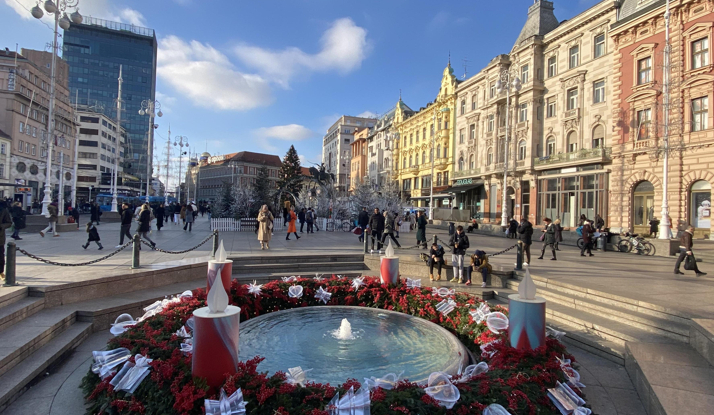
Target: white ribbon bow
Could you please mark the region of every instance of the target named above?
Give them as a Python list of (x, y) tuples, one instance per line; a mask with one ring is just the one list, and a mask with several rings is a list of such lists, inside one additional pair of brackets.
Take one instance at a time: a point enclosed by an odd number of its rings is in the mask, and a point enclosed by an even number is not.
[(567, 332), (559, 331), (549, 326), (546, 326), (546, 336), (551, 337), (557, 340), (561, 341), (564, 336), (565, 336)]
[(177, 337), (185, 338), (189, 338), (192, 336), (188, 331), (186, 328), (186, 326), (184, 324), (178, 331), (174, 333), (178, 336)]
[(289, 297), (294, 298), (301, 298), (303, 295), (303, 287), (299, 285), (294, 285), (288, 288)]
[(582, 406), (585, 405), (585, 401), (572, 390), (567, 384), (563, 384), (559, 382), (556, 382), (556, 387), (548, 390), (548, 396), (556, 407), (564, 415), (590, 415), (592, 411)]
[(118, 348), (107, 351), (93, 351), (94, 362), (91, 367), (92, 372), (99, 375), (103, 379), (104, 379), (113, 373), (115, 368), (128, 360), (132, 356), (129, 350), (125, 348)]
[(451, 298), (450, 298), (442, 300), (440, 303), (437, 304), (436, 309), (438, 311), (444, 316), (446, 316), (452, 312), (458, 304)]
[(117, 336), (127, 331), (131, 327), (132, 327), (137, 323), (131, 315), (127, 314), (121, 314), (116, 318), (114, 323), (110, 329), (110, 333), (115, 336)]
[(193, 338), (187, 338), (181, 343), (180, 348), (181, 352), (185, 355), (186, 355), (193, 352)]
[(362, 387), (354, 394), (354, 387), (351, 387), (345, 395), (341, 399), (337, 392), (328, 405), (326, 409), (329, 415), (369, 415), (371, 402), (369, 389)]
[(298, 278), (297, 276), (290, 276), (288, 277), (282, 277), (282, 281), (288, 283), (296, 282)]
[(353, 279), (351, 284), (352, 286), (355, 291), (359, 290), (359, 288), (367, 284), (364, 283), (364, 277), (358, 277)]
[(421, 288), (422, 285), (421, 280), (422, 279), (414, 279), (406, 278), (406, 285), (408, 289), (417, 288)]
[(580, 376), (578, 371), (572, 368), (570, 359), (565, 359), (563, 356), (563, 359), (557, 358), (563, 371), (568, 379), (568, 384), (573, 387), (580, 388), (586, 387), (580, 381)]
[(311, 371), (312, 369), (303, 370), (300, 366), (292, 368), (289, 368), (286, 377), (286, 382), (294, 385), (298, 385), (304, 387), (307, 382), (307, 372)]
[(244, 401), (241, 389), (239, 388), (232, 394), (230, 396), (226, 396), (225, 390), (221, 388), (219, 400), (204, 399), (205, 415), (243, 415), (247, 413), (245, 407), (247, 402)]
[(451, 383), (447, 374), (442, 372), (434, 372), (429, 377), (428, 382), (428, 386), (424, 389), (426, 394), (427, 394), (438, 402), (440, 406), (443, 406), (448, 409), (451, 409), (460, 398), (460, 393), (457, 387)]
[(484, 302), (475, 310), (470, 310), (469, 313), (472, 317), (475, 323), (479, 324), (487, 319), (485, 318), (492, 312), (488, 304)]
[(262, 284), (257, 284), (257, 281), (254, 280), (254, 282), (248, 285), (248, 294), (252, 294), (256, 297), (260, 296), (262, 291)]
[(486, 408), (484, 409), (483, 414), (484, 415), (511, 415), (504, 407), (498, 404), (491, 404)]
[(321, 282), (325, 279), (320, 275), (319, 275), (316, 273), (314, 278), (312, 279), (317, 282)]
[(443, 298), (450, 296), (454, 296), (456, 292), (455, 289), (449, 289), (445, 287), (438, 288), (436, 287), (432, 287), (432, 293), (433, 295), (437, 295)]
[(486, 323), (489, 330), (495, 334), (500, 334), (500, 331), (506, 330), (509, 326), (509, 321), (508, 317), (504, 314), (500, 312), (495, 312), (487, 315), (486, 319)]
[(390, 373), (381, 378), (377, 378), (373, 377), (364, 379), (364, 383), (368, 388), (369, 390), (379, 388), (386, 390), (390, 390), (394, 388), (403, 374), (403, 372), (398, 373), (400, 374)]
[(488, 372), (489, 368), (488, 364), (485, 362), (481, 362), (474, 365), (470, 365), (466, 367), (466, 368), (461, 375), (460, 378), (455, 381), (455, 383), (464, 383), (470, 381), (472, 378), (484, 373)]
[(135, 363), (126, 362), (123, 367), (111, 381), (110, 383), (114, 388), (115, 391), (123, 390), (131, 394), (133, 394), (136, 389), (143, 380), (149, 373), (150, 367), (149, 365), (153, 360), (139, 354), (135, 355)]
[(314, 297), (326, 304), (330, 300), (332, 293), (329, 292), (323, 289), (323, 287), (320, 287), (316, 293)]

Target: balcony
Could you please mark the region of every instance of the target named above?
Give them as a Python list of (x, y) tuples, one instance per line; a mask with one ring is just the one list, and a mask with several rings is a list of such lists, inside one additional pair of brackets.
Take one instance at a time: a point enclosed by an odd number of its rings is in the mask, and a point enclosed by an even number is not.
[(454, 177), (456, 178), (467, 177), (471, 177), (480, 175), (480, 170), (481, 169), (477, 168), (476, 169), (472, 169), (468, 170), (458, 171), (454, 173)]
[(651, 138), (649, 139), (645, 139), (635, 140), (633, 143), (633, 148), (636, 149), (645, 149), (656, 146), (655, 140)]
[(580, 116), (580, 108), (576, 108), (571, 110), (566, 111), (563, 115), (563, 121), (573, 119), (579, 118)]
[(414, 175), (418, 175), (420, 169), (418, 165), (412, 165), (409, 169), (410, 173)]
[(434, 160), (434, 168), (442, 171), (448, 169), (449, 165), (448, 160), (448, 158), (444, 157), (440, 158), (438, 158)]
[(420, 190), (420, 194), (422, 197), (426, 196), (430, 196), (430, 187), (428, 187)]
[(576, 165), (598, 163), (609, 161), (611, 152), (611, 148), (582, 149), (578, 151), (569, 153), (561, 153), (553, 155), (547, 157), (537, 158), (534, 160), (535, 170), (544, 170), (556, 167), (566, 167)]

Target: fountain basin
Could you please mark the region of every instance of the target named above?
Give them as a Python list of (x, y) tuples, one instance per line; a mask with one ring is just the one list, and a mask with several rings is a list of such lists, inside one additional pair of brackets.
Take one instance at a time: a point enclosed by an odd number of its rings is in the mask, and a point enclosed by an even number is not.
[[(415, 382), (426, 381), (432, 372), (439, 371), (455, 375), (460, 367), (466, 367), (469, 361), (469, 352), (458, 339), (445, 329), (424, 319), (397, 312), (363, 307), (337, 306), (321, 306), (300, 308), (269, 313), (241, 323), (239, 359), (244, 361), (257, 356), (266, 358), (257, 369), (272, 374), (278, 371), (286, 372), (288, 368), (299, 366), (304, 370), (313, 369), (308, 375), (308, 379), (320, 383), (329, 383), (336, 386), (353, 377), (360, 381), (373, 376), (378, 378), (390, 373), (403, 373), (402, 378)], [(336, 339), (332, 334), (341, 327), (343, 318), (348, 320), (355, 338), (346, 340)]]

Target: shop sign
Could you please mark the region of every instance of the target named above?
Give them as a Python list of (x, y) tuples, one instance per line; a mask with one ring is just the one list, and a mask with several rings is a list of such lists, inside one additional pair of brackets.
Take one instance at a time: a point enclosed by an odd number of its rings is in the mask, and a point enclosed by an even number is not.
[(455, 184), (455, 186), (464, 186), (473, 184), (473, 179), (471, 178), (467, 178), (469, 179), (458, 179)]

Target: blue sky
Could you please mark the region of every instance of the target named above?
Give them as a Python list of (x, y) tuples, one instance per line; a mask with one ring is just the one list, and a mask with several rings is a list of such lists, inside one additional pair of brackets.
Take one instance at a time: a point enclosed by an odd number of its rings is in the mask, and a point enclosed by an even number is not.
[[(357, 1), (315, 0), (231, 1), (207, 0), (80, 0), (80, 12), (86, 15), (142, 25), (155, 29), (159, 40), (158, 97), (166, 113), (160, 121), (158, 142), (165, 142), (169, 122), (173, 134), (186, 135), (198, 151), (220, 154), (246, 150), (283, 155), (292, 143), (306, 162), (319, 162), (322, 134), (342, 114), (385, 113), (397, 102), (400, 88), (404, 101), (415, 110), (435, 98), (449, 54), (457, 76), (464, 73), (463, 60), (468, 59), (468, 73), (473, 75), (496, 55), (509, 52), (527, 16), (527, 10), (534, 0), (455, 0), (451, 1), (405, 0)], [(34, 5), (33, 0), (3, 0), (0, 4), (0, 47), (43, 49), (52, 36), (51, 30), (24, 11)], [(595, 4), (600, 0), (554, 0), (558, 20), (569, 19)]]

